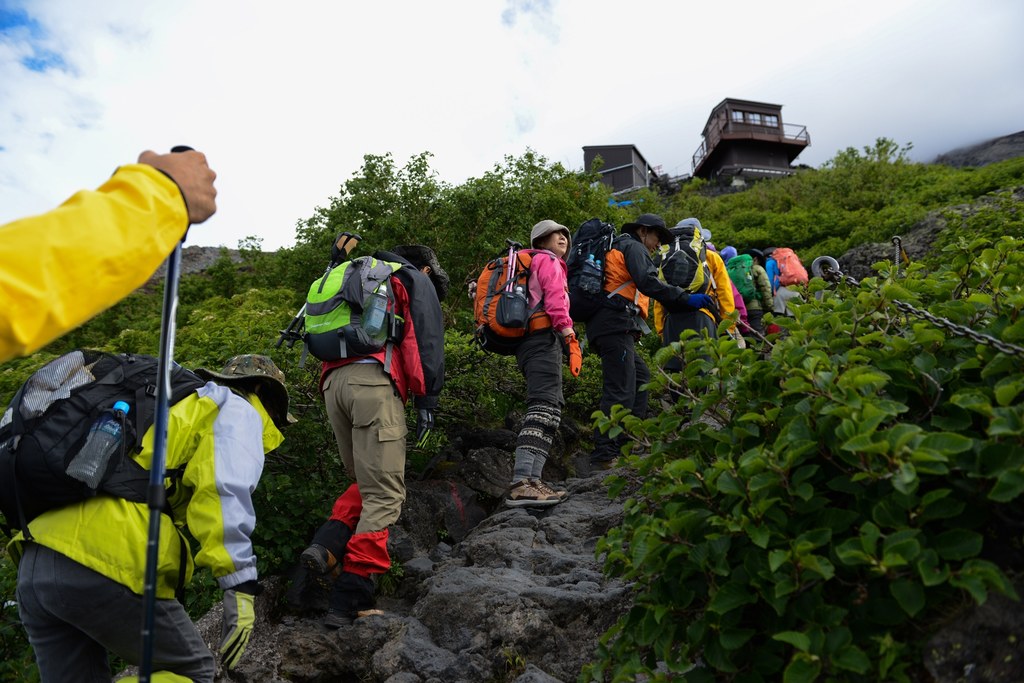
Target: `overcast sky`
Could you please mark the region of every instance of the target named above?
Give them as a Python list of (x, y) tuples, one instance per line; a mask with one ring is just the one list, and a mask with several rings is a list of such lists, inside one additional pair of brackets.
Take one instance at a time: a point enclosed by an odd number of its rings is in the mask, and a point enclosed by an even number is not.
[(899, 0), (732, 2), (605, 0), (502, 0), (355, 2), (332, 0), (277, 2), (222, 0), (0, 0), (0, 223), (50, 209), (79, 189), (97, 187), (117, 165), (134, 161), (140, 151), (188, 144), (205, 152), (218, 175), (218, 213), (189, 234), (188, 244), (237, 246), (238, 240), (253, 234), (270, 250), (293, 244), (296, 222), (312, 215), (360, 168), (364, 154), (392, 154), (400, 167), (413, 155), (428, 150), (439, 178), (454, 185), (484, 174), (505, 158), (531, 150), (571, 168), (582, 168), (585, 145), (634, 144), (650, 163), (673, 175), (687, 173), (711, 109), (726, 97), (781, 104), (784, 123), (806, 125), (812, 143), (796, 161), (817, 167), (846, 147), (863, 148), (883, 136), (914, 147), (911, 158), (926, 162), (951, 149), (1024, 130), (1024, 3), (1019, 0)]

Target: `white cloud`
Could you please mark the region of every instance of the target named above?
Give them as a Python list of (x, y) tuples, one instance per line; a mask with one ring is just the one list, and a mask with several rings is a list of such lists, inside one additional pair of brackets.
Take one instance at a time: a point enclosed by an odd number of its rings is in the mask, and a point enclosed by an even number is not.
[[(28, 41), (0, 33), (0, 222), (45, 210), (80, 188), (97, 185), (118, 164), (133, 160), (140, 150), (188, 143), (206, 152), (218, 174), (219, 212), (190, 234), (189, 243), (234, 245), (246, 235), (262, 236), (266, 249), (292, 244), (295, 224), (325, 203), (360, 166), (364, 154), (393, 154), (398, 165), (423, 150), (433, 153), (432, 167), (449, 183), (484, 174), (507, 154), (520, 155), (528, 147), (569, 167), (580, 168), (583, 145), (631, 143), (667, 173), (687, 173), (710, 109), (726, 96), (782, 103), (784, 121), (806, 125), (813, 143), (798, 160), (816, 167), (847, 146), (870, 146), (878, 136), (914, 143), (915, 157), (924, 161), (955, 147), (1023, 129), (1024, 6), (1012, 0), (864, 0), (854, 3), (732, 1), (727, 3), (522, 0), (443, 3), (225, 2), (119, 0), (97, 4), (60, 0), (35, 0), (22, 5), (41, 30)], [(60, 55), (66, 67), (32, 72), (21, 64), (34, 48)]]

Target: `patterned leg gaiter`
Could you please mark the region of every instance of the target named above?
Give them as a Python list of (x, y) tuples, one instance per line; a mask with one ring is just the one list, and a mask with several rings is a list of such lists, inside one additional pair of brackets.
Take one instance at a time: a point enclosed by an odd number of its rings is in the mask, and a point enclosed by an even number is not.
[(561, 410), (558, 406), (541, 402), (528, 407), (516, 444), (516, 463), (512, 480), (531, 479), (538, 479), (545, 463), (561, 419)]

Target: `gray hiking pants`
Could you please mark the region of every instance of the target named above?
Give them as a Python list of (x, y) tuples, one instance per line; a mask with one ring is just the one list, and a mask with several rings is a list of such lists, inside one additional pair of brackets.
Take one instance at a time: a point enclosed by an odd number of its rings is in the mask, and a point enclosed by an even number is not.
[(521, 343), (516, 352), (517, 364), (526, 381), (527, 397), (526, 412), (517, 438), (512, 483), (528, 479), (540, 479), (561, 419), (561, 408), (564, 403), (562, 388), (562, 342), (549, 328), (527, 336)]
[[(112, 677), (108, 660), (108, 651), (129, 662), (139, 664), (142, 646), (143, 596), (47, 547), (27, 542), (18, 569), (17, 598), (20, 618), (34, 650), (42, 683), (57, 683), (66, 681), (108, 683)], [(215, 672), (214, 657), (181, 604), (174, 599), (158, 599), (155, 604), (153, 656), (153, 671), (169, 671), (196, 681), (213, 682)]]

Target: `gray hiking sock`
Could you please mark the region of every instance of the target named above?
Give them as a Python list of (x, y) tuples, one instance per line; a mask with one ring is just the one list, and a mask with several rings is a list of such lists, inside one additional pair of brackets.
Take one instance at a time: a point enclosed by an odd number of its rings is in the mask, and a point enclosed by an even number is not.
[(546, 455), (541, 454), (537, 454), (533, 462), (532, 472), (528, 478), (535, 480), (540, 480), (544, 465), (547, 459)]
[(531, 478), (534, 467), (534, 463), (537, 453), (532, 448), (521, 446), (516, 448), (515, 455), (515, 461), (512, 478), (512, 484)]

